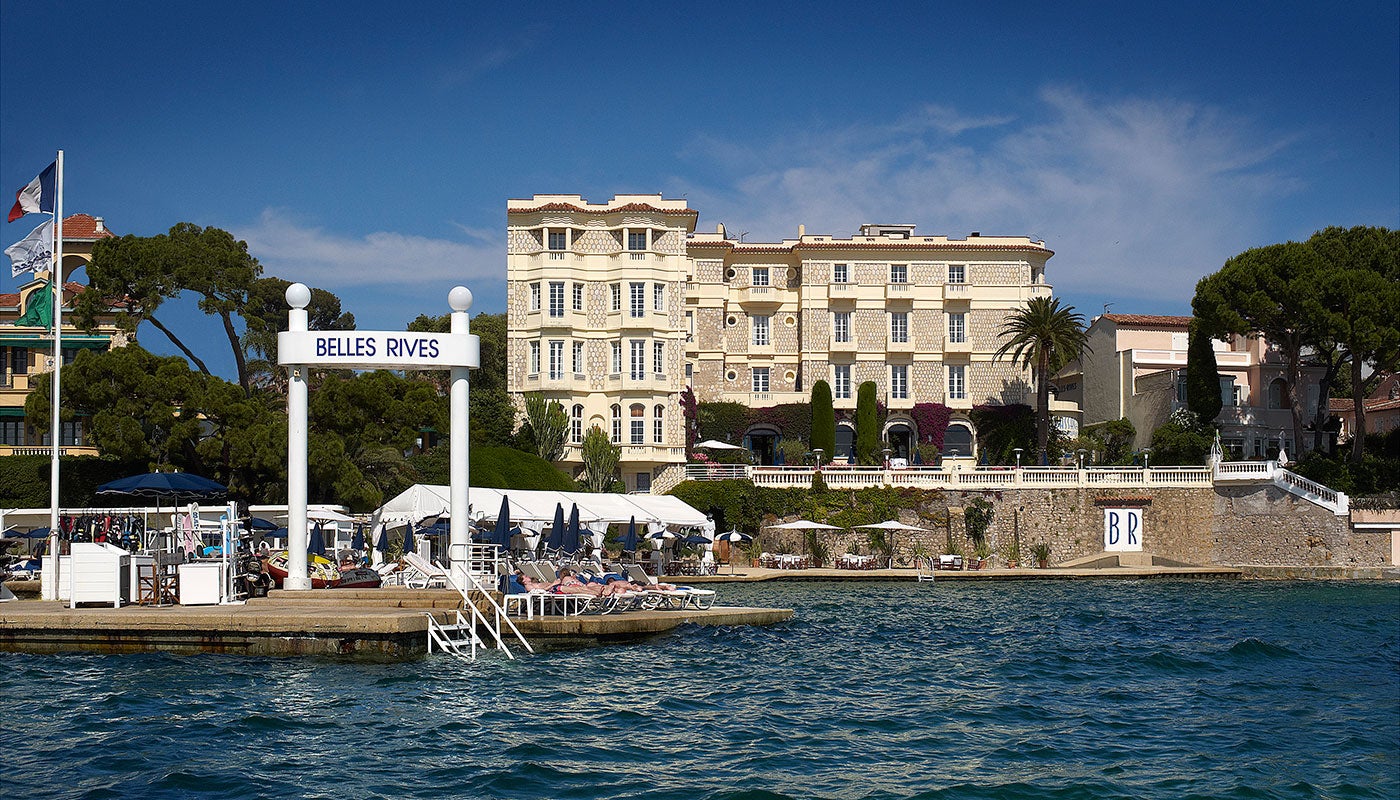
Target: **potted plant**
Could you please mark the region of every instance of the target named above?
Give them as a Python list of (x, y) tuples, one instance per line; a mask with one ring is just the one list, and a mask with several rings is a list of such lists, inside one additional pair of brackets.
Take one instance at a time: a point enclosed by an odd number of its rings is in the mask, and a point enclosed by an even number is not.
[(976, 557), (976, 569), (980, 570), (987, 568), (987, 563), (992, 553), (991, 546), (984, 540), (976, 545), (974, 549), (974, 554)]
[(1033, 557), (1037, 563), (1039, 569), (1043, 569), (1047, 568), (1050, 551), (1050, 546), (1043, 542), (1037, 542), (1031, 546), (1031, 550)]
[(1020, 553), (1019, 537), (1015, 537), (1011, 544), (1008, 555), (1008, 568), (1015, 568), (1019, 567)]

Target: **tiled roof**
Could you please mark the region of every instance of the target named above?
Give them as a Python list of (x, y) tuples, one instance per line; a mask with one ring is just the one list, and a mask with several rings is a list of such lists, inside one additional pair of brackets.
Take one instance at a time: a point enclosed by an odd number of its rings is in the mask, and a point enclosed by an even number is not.
[(1192, 320), (1191, 316), (1159, 315), (1129, 314), (1103, 314), (1101, 318), (1124, 326), (1145, 327), (1164, 327), (1187, 328)]
[[(1366, 413), (1396, 409), (1400, 409), (1400, 399), (1378, 398), (1364, 400), (1364, 408)], [(1349, 398), (1329, 398), (1329, 411), (1335, 413), (1350, 413), (1354, 411), (1354, 401)]]
[[(0, 293), (0, 308), (17, 308), (20, 301), (20, 293), (16, 292), (12, 293)], [(75, 282), (69, 281), (64, 284), (65, 296), (74, 296), (87, 290), (85, 285)], [(65, 303), (66, 306), (71, 304)]]
[(90, 215), (80, 213), (65, 217), (63, 223), (63, 235), (65, 240), (92, 240), (115, 237), (113, 233), (105, 228), (98, 230), (97, 218)]

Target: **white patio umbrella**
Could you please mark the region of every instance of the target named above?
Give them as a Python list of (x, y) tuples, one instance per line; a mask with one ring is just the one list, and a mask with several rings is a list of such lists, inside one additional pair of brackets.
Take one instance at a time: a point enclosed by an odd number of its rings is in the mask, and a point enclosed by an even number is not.
[(886, 530), (891, 532), (890, 551), (891, 555), (887, 562), (887, 568), (892, 566), (893, 542), (893, 531), (928, 531), (929, 529), (908, 525), (895, 520), (888, 520), (880, 523), (854, 526), (860, 528)]
[(739, 446), (716, 440), (705, 440), (694, 445), (694, 449), (702, 448), (722, 450), (745, 450), (746, 448)]
[(840, 527), (822, 523), (803, 520), (798, 520), (791, 522), (768, 526), (770, 529), (779, 530), (805, 530), (809, 529), (820, 530), (843, 530)]

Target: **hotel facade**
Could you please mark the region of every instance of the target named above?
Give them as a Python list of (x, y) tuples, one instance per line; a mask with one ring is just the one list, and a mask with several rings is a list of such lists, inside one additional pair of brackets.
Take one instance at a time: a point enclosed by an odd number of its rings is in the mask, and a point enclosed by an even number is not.
[[(698, 211), (658, 195), (619, 195), (605, 203), (590, 203), (577, 195), (537, 195), (508, 202), (508, 385), (518, 410), (526, 393), (537, 392), (562, 404), (571, 422), (563, 464), (577, 472), (583, 433), (596, 424), (622, 449), (621, 470), (629, 491), (648, 491), (656, 478), (687, 459), (680, 394), (689, 385), (699, 402), (730, 401), (756, 407), (809, 401), (813, 382), (828, 381), (838, 410), (855, 410), (857, 386), (871, 380), (889, 413), (880, 435), (896, 457), (909, 455), (920, 434), (912, 412), (916, 403), (944, 403), (954, 414), (944, 438), (944, 456), (974, 458), (975, 432), (967, 414), (975, 404), (1035, 403), (1030, 372), (994, 356), (1005, 317), (1034, 297), (1052, 294), (1044, 272), (1052, 251), (1025, 236), (917, 236), (914, 225), (865, 224), (850, 238), (808, 234), (799, 225), (797, 237), (773, 243), (736, 242), (719, 224), (713, 232), (696, 232)], [(743, 442), (761, 463), (770, 463), (782, 431), (759, 425), (745, 433)], [(848, 451), (855, 429), (845, 420), (838, 425), (837, 456)], [(1056, 402), (1051, 411), (1075, 416), (1075, 405)]]

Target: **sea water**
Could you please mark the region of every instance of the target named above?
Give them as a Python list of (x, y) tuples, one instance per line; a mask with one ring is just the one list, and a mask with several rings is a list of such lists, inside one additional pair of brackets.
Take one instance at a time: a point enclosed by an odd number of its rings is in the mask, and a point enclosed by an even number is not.
[(793, 621), (768, 627), (686, 628), (641, 641), (463, 663), (442, 655), (396, 664), (222, 656), (0, 656), (6, 698), (0, 723), (0, 796), (9, 798), (358, 797), (423, 798), (1393, 798), (1400, 796), (1400, 588), (1397, 584), (1211, 581), (910, 583), (777, 583), (719, 586), (722, 604), (794, 607)]

